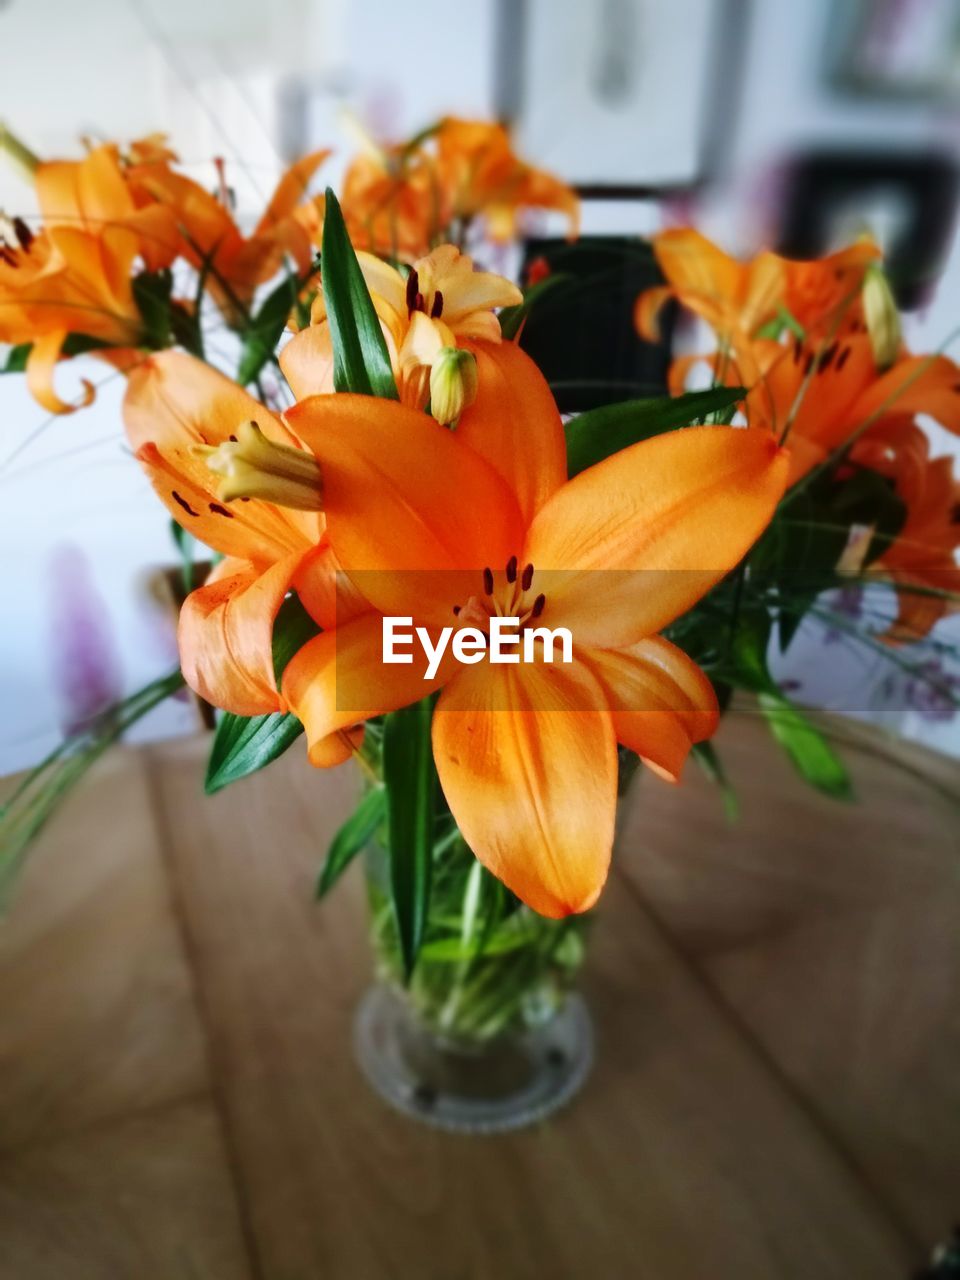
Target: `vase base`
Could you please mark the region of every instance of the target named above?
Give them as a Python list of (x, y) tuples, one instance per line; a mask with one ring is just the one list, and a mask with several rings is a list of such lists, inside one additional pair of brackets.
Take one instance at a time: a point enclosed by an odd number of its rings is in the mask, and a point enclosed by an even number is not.
[(593, 1029), (587, 1006), (579, 994), (568, 995), (560, 1011), (545, 1026), (511, 1037), (509, 1041), (473, 1052), (443, 1044), (417, 1024), (407, 1005), (386, 985), (375, 985), (366, 992), (357, 1009), (354, 1022), (355, 1055), (368, 1082), (379, 1096), (403, 1113), (435, 1128), (464, 1133), (501, 1133), (533, 1125), (563, 1107), (581, 1089), (593, 1064)]

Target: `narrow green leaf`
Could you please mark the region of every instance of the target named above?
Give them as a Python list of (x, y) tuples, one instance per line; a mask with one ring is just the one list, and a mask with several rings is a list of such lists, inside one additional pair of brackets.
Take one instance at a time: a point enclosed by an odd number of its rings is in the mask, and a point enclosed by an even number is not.
[(267, 296), (244, 336), (243, 346), (236, 379), (241, 386), (246, 386), (256, 379), (272, 356), (296, 302), (299, 282), (295, 276), (288, 276)]
[[(250, 775), (266, 766), (286, 751), (303, 731), (302, 723), (292, 714), (280, 712), (247, 718), (227, 712), (219, 718), (213, 738), (204, 786), (207, 794), (213, 794), (228, 785)], [(278, 681), (290, 659), (319, 629), (295, 596), (291, 596), (283, 604), (274, 625), (273, 652), (275, 671)]]
[(815, 788), (836, 799), (852, 799), (852, 788), (846, 768), (820, 732), (799, 708), (782, 693), (768, 670), (767, 657), (771, 627), (770, 617), (764, 609), (751, 609), (742, 612), (731, 648), (738, 685), (757, 694), (760, 707), (775, 739), (784, 749), (799, 774)]
[(171, 320), (170, 315), (172, 283), (172, 274), (167, 268), (153, 273), (142, 272), (135, 276), (131, 283), (133, 296), (143, 321), (146, 345), (153, 349), (162, 349), (170, 345)]
[(720, 790), (726, 819), (730, 824), (738, 820), (740, 811), (739, 800), (719, 756), (711, 742), (701, 742), (693, 745), (692, 753), (703, 772)]
[(329, 847), (326, 859), (317, 881), (316, 896), (321, 899), (329, 892), (353, 859), (373, 836), (387, 815), (387, 796), (384, 788), (376, 787), (366, 793), (353, 813), (339, 829)]
[(92, 724), (67, 738), (24, 778), (0, 806), (0, 910), (5, 906), (7, 897), (23, 864), (32, 842), (98, 758), (134, 724), (184, 686), (183, 675), (177, 670), (146, 685), (128, 697), (104, 710)]
[(408, 980), (415, 966), (425, 932), (431, 887), (435, 778), (430, 732), (433, 707), (432, 699), (425, 700), (391, 714), (386, 718), (383, 743), (383, 769), (388, 798), (391, 892), (406, 976)]
[(693, 392), (677, 397), (662, 397), (629, 401), (590, 410), (572, 419), (566, 426), (568, 469), (570, 477), (638, 441), (703, 421), (709, 414), (727, 411), (745, 396), (745, 389), (738, 387), (718, 387), (700, 392)]
[(397, 390), (384, 335), (345, 225), (338, 201), (332, 190), (327, 187), (322, 244), (322, 284), (334, 354), (334, 383), (337, 390), (397, 399)]
[(849, 800), (853, 798), (852, 784), (845, 766), (823, 735), (807, 718), (801, 710), (778, 691), (759, 694), (759, 704), (774, 737), (783, 747), (800, 775), (818, 790), (836, 799)]

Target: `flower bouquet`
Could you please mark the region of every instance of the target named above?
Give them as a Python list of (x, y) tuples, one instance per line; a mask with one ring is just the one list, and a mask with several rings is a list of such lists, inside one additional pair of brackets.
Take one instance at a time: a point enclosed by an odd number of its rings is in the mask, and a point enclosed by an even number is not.
[[(364, 155), (349, 171), (342, 196), (303, 197), (320, 152), (293, 167), (249, 239), (232, 223), (228, 194), (193, 190), (158, 139), (58, 167), (58, 189), (84, 226), (67, 231), (47, 204), (39, 235), (11, 224), (0, 288), (23, 308), (6, 330), (44, 403), (65, 407), (50, 387), (56, 355), (72, 352), (69, 302), (47, 333), (32, 310), (48, 269), (58, 299), (87, 271), (131, 308), (124, 333), (87, 332), (83, 343), (124, 370), (126, 437), (175, 525), (217, 558), (210, 575), (186, 597), (178, 627), (183, 680), (220, 711), (205, 784), (213, 792), (263, 768), (302, 737), (314, 767), (358, 766), (358, 805), (326, 851), (317, 892), (326, 898), (353, 859), (364, 856), (378, 981), (357, 1014), (357, 1055), (374, 1086), (398, 1107), (447, 1127), (487, 1130), (521, 1125), (558, 1107), (584, 1080), (591, 1058), (589, 1015), (572, 990), (614, 845), (618, 802), (638, 765), (674, 783), (691, 753), (736, 803), (710, 739), (734, 688), (752, 692), (774, 735), (809, 783), (839, 798), (850, 794), (842, 760), (769, 672), (771, 637), (789, 647), (803, 617), (834, 619), (828, 593), (842, 586), (896, 587), (900, 612), (887, 629), (848, 621), (858, 639), (899, 663), (955, 600), (958, 490), (945, 459), (931, 459), (914, 415), (931, 412), (951, 430), (960, 425), (960, 370), (944, 356), (908, 356), (876, 249), (868, 242), (817, 263), (793, 263), (770, 254), (740, 265), (691, 232), (664, 233), (653, 245), (665, 282), (637, 300), (637, 327), (652, 341), (660, 309), (675, 296), (717, 333), (705, 389), (686, 390), (693, 357), (674, 362), (669, 394), (604, 405), (563, 421), (546, 378), (523, 349), (523, 329), (550, 272), (525, 293), (463, 252), (484, 214), (497, 235), (529, 204), (575, 211), (573, 193), (516, 158), (502, 129), (447, 121), (400, 147)], [(141, 708), (137, 703), (42, 764), (3, 810), (16, 858), (67, 785)], [(203, 325), (212, 307), (238, 337), (233, 377), (206, 360)], [(174, 287), (173, 262), (190, 270), (192, 297)], [(140, 697), (149, 706), (180, 682), (174, 677)]]

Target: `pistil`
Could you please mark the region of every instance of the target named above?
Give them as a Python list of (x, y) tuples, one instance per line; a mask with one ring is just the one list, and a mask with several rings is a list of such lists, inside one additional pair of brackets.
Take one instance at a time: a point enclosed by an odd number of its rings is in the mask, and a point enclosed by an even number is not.
[(253, 420), (239, 426), (236, 437), (215, 447), (200, 445), (193, 446), (191, 452), (202, 459), (209, 470), (222, 478), (217, 488), (218, 497), (225, 502), (248, 498), (256, 498), (299, 510), (318, 511), (323, 509), (322, 477), (319, 465), (311, 453), (269, 440)]

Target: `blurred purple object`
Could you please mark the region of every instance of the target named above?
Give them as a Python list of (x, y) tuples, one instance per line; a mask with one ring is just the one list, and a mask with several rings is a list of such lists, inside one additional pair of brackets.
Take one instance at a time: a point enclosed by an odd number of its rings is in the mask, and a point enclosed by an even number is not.
[[(863, 586), (850, 584), (841, 588), (830, 601), (833, 612), (839, 617), (858, 622), (862, 615), (863, 597)], [(832, 644), (843, 638), (845, 633), (841, 628), (831, 627), (824, 632), (823, 642), (826, 646)]]
[(50, 644), (52, 663), (52, 681), (61, 702), (60, 725), (65, 735), (85, 730), (123, 695), (122, 672), (106, 605), (93, 580), (87, 556), (74, 544), (63, 544), (55, 550), (49, 564), (52, 589)]
[(932, 659), (918, 666), (918, 678), (912, 678), (907, 682), (906, 695), (906, 704), (927, 721), (939, 723), (951, 722), (956, 716), (958, 711), (957, 700), (960, 693), (960, 677), (946, 670), (940, 659)]

